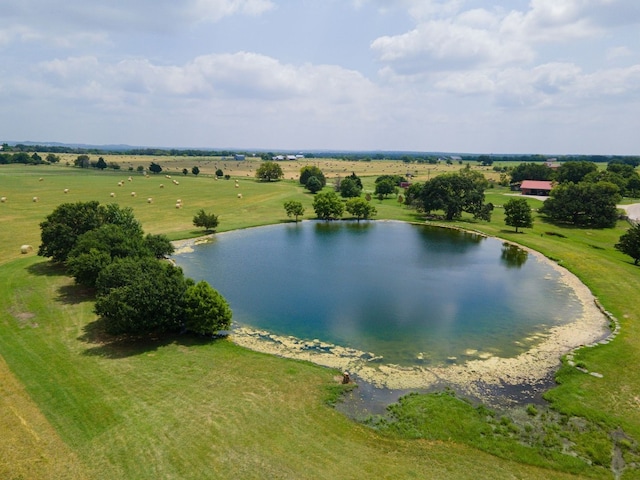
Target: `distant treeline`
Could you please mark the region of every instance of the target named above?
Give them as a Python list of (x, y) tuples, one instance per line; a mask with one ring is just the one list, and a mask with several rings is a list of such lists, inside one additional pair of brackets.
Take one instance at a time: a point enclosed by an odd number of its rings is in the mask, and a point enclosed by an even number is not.
[(494, 162), (513, 162), (526, 163), (546, 161), (557, 162), (582, 161), (598, 163), (621, 163), (632, 164), (636, 166), (640, 164), (640, 156), (604, 155), (563, 155), (557, 156), (527, 155), (465, 155), (461, 157), (464, 161), (475, 161), (486, 164), (490, 164)]
[(35, 165), (47, 163), (57, 163), (60, 159), (53, 153), (49, 153), (44, 160), (37, 152), (30, 154), (26, 152), (7, 153), (3, 151), (4, 152), (0, 152), (0, 164), (10, 164), (14, 163)]
[[(570, 155), (548, 156), (537, 154), (517, 154), (501, 155), (430, 153), (393, 151), (375, 152), (305, 151), (304, 158), (331, 158), (340, 160), (355, 161), (396, 160), (408, 163), (427, 163), (434, 164), (442, 162), (451, 163), (478, 162), (486, 165), (490, 165), (495, 162), (535, 162), (552, 161), (556, 162), (583, 161), (603, 163), (617, 162), (631, 164), (635, 166), (640, 165), (640, 156), (602, 155)], [(281, 153), (258, 151), (245, 151), (194, 149), (133, 148), (119, 147), (80, 147), (60, 145), (41, 145), (23, 144), (9, 145), (5, 143), (0, 153), (0, 163), (38, 163), (38, 159), (24, 154), (37, 153), (92, 155), (101, 155), (118, 154), (157, 157), (232, 157), (236, 155), (254, 156), (263, 160), (271, 160)], [(16, 154), (23, 154), (13, 158)]]
[(114, 148), (86, 147), (39, 145), (23, 144), (9, 145), (5, 143), (2, 147), (3, 152), (23, 153), (48, 152), (56, 154), (101, 155), (117, 154), (147, 156), (186, 156), (190, 157), (197, 156), (232, 156), (239, 152), (224, 150), (174, 149), (144, 148)]

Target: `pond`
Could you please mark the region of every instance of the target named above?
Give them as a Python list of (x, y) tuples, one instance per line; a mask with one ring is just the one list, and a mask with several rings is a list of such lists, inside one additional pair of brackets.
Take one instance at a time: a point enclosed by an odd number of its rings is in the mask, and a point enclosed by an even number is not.
[(227, 299), (234, 313), (234, 328), (247, 327), (308, 341), (308, 345), (321, 349), (326, 345), (337, 345), (363, 353), (366, 361), (405, 366), (438, 366), (492, 357), (514, 357), (531, 348), (553, 327), (575, 320), (582, 313), (582, 305), (572, 289), (561, 281), (560, 274), (548, 263), (515, 246), (496, 239), (462, 231), (397, 222), (324, 222), (306, 221), (242, 230), (216, 235), (211, 242), (195, 246), (193, 250), (175, 255), (175, 260), (193, 280), (206, 280)]

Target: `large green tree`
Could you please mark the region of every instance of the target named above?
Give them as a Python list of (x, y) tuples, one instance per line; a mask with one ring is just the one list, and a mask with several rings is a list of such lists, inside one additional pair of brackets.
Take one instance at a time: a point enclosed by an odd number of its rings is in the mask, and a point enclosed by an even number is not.
[(256, 171), (255, 175), (258, 179), (269, 182), (273, 180), (278, 180), (284, 176), (281, 166), (277, 163), (272, 161), (266, 161), (261, 164)]
[(232, 312), (227, 302), (221, 294), (210, 286), (206, 281), (201, 281), (196, 284), (187, 287), (184, 296), (185, 328), (190, 331), (202, 335), (212, 335), (217, 333), (222, 330), (227, 330), (230, 328), (232, 319)]
[(103, 218), (103, 224), (113, 224), (121, 226), (131, 235), (143, 235), (143, 230), (141, 224), (135, 217), (132, 207), (120, 207), (118, 204), (112, 203), (100, 206)]
[(74, 277), (77, 283), (87, 286), (93, 287), (101, 270), (118, 258), (131, 258), (150, 257), (158, 259), (164, 258), (175, 251), (171, 243), (165, 235), (156, 235), (148, 234), (145, 238), (142, 231), (131, 230), (121, 225), (108, 223), (79, 236), (68, 256), (66, 264), (68, 272)]
[(517, 233), (519, 228), (531, 228), (533, 225), (533, 221), (531, 209), (526, 199), (522, 198), (513, 198), (506, 202), (504, 206), (505, 216), (505, 223), (509, 226), (515, 227)]
[(561, 184), (552, 189), (548, 198), (539, 211), (553, 221), (570, 223), (580, 226), (587, 226), (597, 228), (614, 227), (618, 217), (617, 204), (621, 199), (618, 187), (612, 183), (604, 182), (593, 183), (587, 182), (581, 182), (577, 184), (571, 183)]
[(313, 207), (316, 214), (319, 219), (326, 220), (328, 221), (337, 219), (341, 217), (344, 211), (344, 206), (342, 202), (335, 192), (331, 191), (330, 192), (318, 193), (315, 197), (313, 203)]
[(398, 187), (396, 181), (390, 177), (386, 177), (377, 179), (375, 183), (375, 189), (374, 193), (381, 198), (385, 198), (389, 195), (398, 193)]
[(363, 184), (361, 178), (354, 173), (356, 172), (352, 172), (352, 174), (345, 178), (355, 181), (357, 185), (360, 189), (361, 191), (363, 188)]
[(559, 183), (572, 183), (576, 184), (582, 181), (589, 173), (595, 172), (599, 169), (595, 163), (586, 161), (571, 161), (562, 163), (555, 173), (555, 180)]
[(79, 167), (82, 168), (89, 168), (90, 164), (90, 158), (87, 154), (82, 154), (77, 157), (74, 161), (74, 165)]
[(322, 181), (316, 177), (312, 175), (307, 181), (305, 185), (305, 188), (311, 192), (313, 194), (317, 193), (318, 191), (322, 190), (323, 186)]
[(189, 285), (193, 283), (184, 277), (182, 270), (166, 262), (162, 262), (150, 257), (143, 258), (126, 258), (115, 261), (101, 271), (96, 283), (98, 293), (95, 305), (95, 312), (103, 321), (107, 332), (113, 334), (147, 334), (153, 332), (180, 331), (184, 324), (184, 295)]
[(298, 222), (298, 218), (304, 215), (305, 209), (301, 202), (292, 200), (284, 202), (284, 208), (288, 217), (295, 217), (296, 224)]
[(640, 262), (640, 223), (633, 226), (624, 234), (619, 238), (619, 242), (615, 246), (616, 249), (629, 256), (634, 260), (634, 265), (638, 265)]
[(61, 204), (40, 223), (41, 235), (41, 243), (38, 250), (38, 255), (51, 258), (54, 262), (65, 262), (78, 237), (84, 233), (97, 228), (104, 224), (105, 220), (104, 209), (96, 200), (88, 202), (66, 203)]
[(193, 222), (194, 226), (204, 228), (208, 232), (214, 232), (219, 223), (218, 216), (212, 213), (205, 213), (204, 209), (200, 209), (194, 217)]
[(625, 194), (627, 184), (627, 180), (623, 176), (618, 173), (612, 171), (604, 170), (598, 170), (587, 174), (582, 181), (594, 183), (603, 182), (609, 182), (617, 186), (621, 195)]
[(356, 218), (358, 222), (362, 219), (367, 219), (371, 218), (377, 214), (376, 208), (365, 199), (358, 197), (347, 199), (345, 206), (346, 211), (352, 215)]
[(425, 211), (424, 210), (421, 197), (422, 197), (422, 191), (424, 187), (424, 183), (412, 183), (405, 191), (404, 204), (410, 207), (414, 208), (419, 212)]
[(101, 271), (111, 264), (114, 261), (109, 252), (94, 248), (89, 249), (91, 250), (70, 255), (66, 264), (68, 273), (74, 277), (76, 283), (88, 287), (95, 287), (96, 281)]
[(148, 256), (151, 258), (152, 254), (145, 244), (142, 234), (130, 235), (126, 229), (121, 226), (112, 224), (106, 224), (89, 231), (79, 236), (67, 259), (67, 267), (69, 272), (75, 279), (77, 283), (93, 287), (101, 270), (118, 258), (132, 258)]
[(623, 196), (634, 197), (640, 196), (640, 176), (633, 165), (617, 162), (612, 162), (607, 167), (607, 172), (614, 174), (622, 179), (622, 185), (619, 185), (621, 189), (621, 193)]
[(484, 193), (487, 183), (479, 172), (443, 174), (435, 177), (424, 184), (419, 195), (420, 206), (427, 213), (438, 210), (444, 210), (446, 220), (459, 219), (463, 212), (471, 213), (476, 219), (490, 220), (493, 205), (484, 203)]
[(148, 256), (161, 258), (173, 253), (173, 247), (165, 235), (148, 235), (144, 237), (140, 223), (135, 218), (130, 207), (121, 208), (116, 204), (101, 205), (96, 201), (71, 204), (60, 204), (41, 224), (41, 244), (38, 251), (39, 255), (52, 258), (55, 262), (65, 262), (69, 272), (82, 285), (93, 286), (100, 270), (117, 258)]
[(151, 253), (151, 255), (158, 259), (162, 259), (167, 257), (174, 253), (174, 248), (172, 244), (166, 235), (162, 234), (147, 234), (144, 240), (144, 245), (147, 250)]
[(544, 163), (537, 163), (531, 162), (529, 163), (522, 163), (514, 167), (510, 172), (511, 178), (511, 182), (516, 183), (521, 182), (524, 180), (538, 180), (547, 181), (552, 179), (553, 171), (549, 166)]
[(360, 183), (355, 179), (351, 177), (345, 177), (340, 183), (340, 193), (341, 197), (346, 198), (360, 197), (362, 190), (361, 181)]
[(314, 165), (307, 165), (302, 167), (300, 171), (300, 175), (299, 179), (299, 183), (306, 186), (308, 181), (311, 177), (315, 177), (322, 183), (322, 187), (326, 186), (326, 177), (318, 166)]

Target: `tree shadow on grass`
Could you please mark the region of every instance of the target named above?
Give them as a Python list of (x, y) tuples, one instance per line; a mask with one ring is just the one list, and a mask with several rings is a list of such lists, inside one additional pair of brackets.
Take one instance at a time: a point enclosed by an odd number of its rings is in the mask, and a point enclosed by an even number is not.
[(27, 270), (30, 274), (38, 276), (47, 276), (51, 277), (56, 276), (66, 276), (67, 274), (64, 265), (61, 264), (43, 260), (42, 262), (35, 263), (27, 267)]
[(536, 220), (542, 223), (551, 227), (555, 227), (560, 228), (564, 230), (571, 231), (578, 231), (578, 232), (591, 230), (598, 231), (606, 230), (610, 227), (603, 227), (586, 224), (574, 223), (566, 221), (559, 220), (555, 220), (548, 217), (541, 216)]
[[(94, 289), (75, 284), (68, 284), (60, 286), (57, 290), (57, 296), (53, 299), (61, 304), (74, 305), (95, 300), (95, 293)], [(48, 261), (44, 261), (28, 266), (27, 270), (30, 274), (36, 276), (59, 277), (69, 277), (64, 265)]]
[(201, 336), (189, 333), (155, 333), (137, 336), (131, 335), (111, 335), (106, 332), (104, 322), (101, 318), (83, 326), (83, 333), (77, 340), (92, 345), (83, 351), (84, 356), (94, 356), (112, 359), (126, 358), (152, 352), (169, 345), (174, 344), (186, 347), (199, 346), (211, 344), (226, 338), (226, 335), (212, 336)]
[(95, 290), (80, 285), (73, 284), (69, 285), (64, 285), (58, 288), (57, 292), (58, 294), (55, 300), (60, 303), (70, 305), (75, 305), (95, 300)]

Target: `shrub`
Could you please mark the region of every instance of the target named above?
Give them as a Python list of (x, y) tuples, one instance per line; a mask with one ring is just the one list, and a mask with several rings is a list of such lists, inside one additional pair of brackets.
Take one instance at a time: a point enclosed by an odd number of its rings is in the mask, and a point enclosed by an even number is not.
[(190, 331), (203, 335), (212, 335), (220, 331), (229, 329), (231, 325), (232, 312), (228, 304), (219, 292), (214, 289), (205, 281), (200, 281), (195, 285), (189, 286), (186, 291), (184, 296), (185, 328)]

